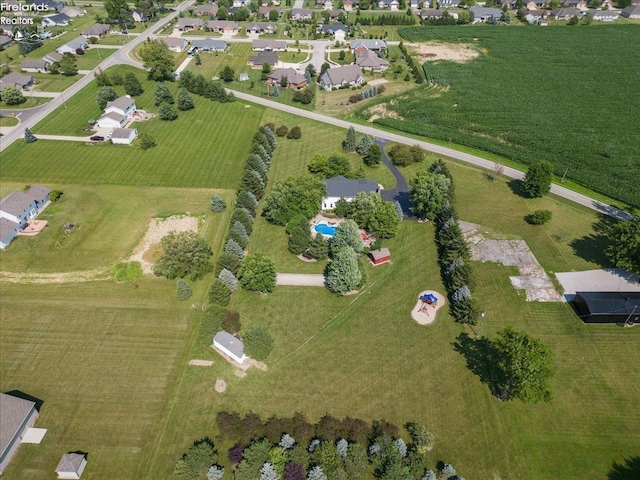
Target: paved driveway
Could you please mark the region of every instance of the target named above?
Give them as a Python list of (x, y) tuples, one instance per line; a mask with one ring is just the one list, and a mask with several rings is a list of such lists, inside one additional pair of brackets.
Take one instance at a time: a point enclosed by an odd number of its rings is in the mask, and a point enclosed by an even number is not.
[(562, 285), (564, 289), (565, 297), (573, 297), (577, 291), (590, 292), (614, 292), (618, 291), (631, 292), (640, 292), (640, 285), (638, 277), (630, 274), (622, 269), (599, 269), (579, 272), (563, 272), (555, 274)]

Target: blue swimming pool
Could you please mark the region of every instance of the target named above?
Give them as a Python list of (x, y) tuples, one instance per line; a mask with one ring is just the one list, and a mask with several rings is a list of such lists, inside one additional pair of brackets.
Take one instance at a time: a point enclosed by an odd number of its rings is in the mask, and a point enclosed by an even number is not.
[(329, 225), (325, 223), (320, 223), (314, 227), (315, 231), (324, 235), (333, 237), (334, 236), (336, 231), (336, 227), (334, 226)]

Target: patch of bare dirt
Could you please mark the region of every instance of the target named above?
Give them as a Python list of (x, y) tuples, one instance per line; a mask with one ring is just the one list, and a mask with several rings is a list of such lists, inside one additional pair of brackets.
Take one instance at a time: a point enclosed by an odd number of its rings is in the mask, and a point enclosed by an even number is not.
[(92, 281), (107, 280), (112, 278), (109, 268), (97, 268), (91, 270), (57, 273), (26, 273), (0, 272), (0, 282), (27, 284), (73, 283)]
[(128, 261), (136, 261), (140, 262), (143, 272), (149, 275), (153, 274), (152, 267), (153, 261), (157, 260), (161, 250), (160, 243), (161, 239), (172, 231), (175, 232), (192, 231), (197, 232), (198, 228), (198, 218), (186, 216), (172, 216), (165, 219), (153, 218), (150, 221), (149, 226), (145, 235)]
[(410, 43), (405, 45), (412, 49), (418, 57), (419, 61), (439, 61), (444, 60), (462, 63), (470, 61), (478, 57), (480, 54), (476, 47), (468, 44), (449, 44), (427, 43)]
[(387, 104), (382, 103), (372, 107), (367, 110), (367, 114), (370, 115), (368, 121), (371, 122), (381, 118), (390, 118), (402, 120), (404, 119), (396, 112), (387, 108)]

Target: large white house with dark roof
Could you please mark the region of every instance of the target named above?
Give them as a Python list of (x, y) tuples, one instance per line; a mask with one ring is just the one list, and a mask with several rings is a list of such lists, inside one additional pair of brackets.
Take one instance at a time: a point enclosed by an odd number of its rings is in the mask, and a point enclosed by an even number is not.
[(374, 192), (378, 192), (379, 188), (377, 181), (366, 179), (356, 179), (352, 180), (340, 175), (329, 179), (325, 180), (327, 191), (327, 196), (322, 199), (322, 210), (333, 210), (337, 201), (343, 198), (350, 203), (356, 195), (361, 192), (367, 193)]
[(0, 475), (4, 471), (13, 456), (16, 452), (27, 430), (32, 427), (38, 416), (35, 402), (10, 395), (0, 393)]
[(5, 249), (8, 245), (27, 224), (31, 220), (37, 216), (48, 204), (50, 190), (43, 186), (39, 185), (33, 185), (25, 192), (14, 191), (6, 197), (0, 201), (0, 249)]

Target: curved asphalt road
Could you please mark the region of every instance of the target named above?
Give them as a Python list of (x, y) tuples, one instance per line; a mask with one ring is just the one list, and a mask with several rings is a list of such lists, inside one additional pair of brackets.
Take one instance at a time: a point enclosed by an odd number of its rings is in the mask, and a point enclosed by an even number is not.
[(375, 139), (375, 143), (380, 146), (382, 153), (382, 161), (389, 169), (394, 176), (396, 181), (396, 185), (395, 188), (382, 191), (382, 197), (387, 200), (392, 201), (398, 201), (406, 218), (412, 218), (412, 214), (410, 209), (409, 192), (409, 188), (404, 176), (395, 165), (393, 165), (387, 156), (384, 149), (387, 142), (389, 141), (378, 137)]
[(153, 36), (153, 32), (164, 26), (178, 16), (180, 11), (183, 10), (193, 4), (195, 0), (187, 0), (175, 8), (176, 10), (150, 27), (102, 62), (88, 74), (75, 83), (60, 95), (41, 107), (27, 118), (21, 117), (20, 127), (13, 130), (0, 138), (0, 152), (7, 148), (12, 143), (23, 136), (24, 128), (32, 128), (39, 122), (92, 81), (94, 77), (94, 73), (99, 70), (105, 70), (112, 66), (126, 64), (142, 68), (142, 64), (130, 58), (129, 53), (138, 45)]
[[(227, 89), (233, 93), (238, 99), (313, 120), (347, 129), (353, 127), (357, 132), (370, 135), (383, 140), (412, 145), (418, 145), (425, 150), (478, 166), (493, 172), (495, 162), (470, 154), (428, 142), (418, 140), (382, 130), (369, 126), (349, 122), (314, 112), (309, 111), (245, 93)], [(603, 214), (622, 220), (629, 220), (634, 216), (622, 210), (556, 184), (552, 184), (551, 193), (567, 199)], [(503, 174), (509, 178), (522, 179), (525, 174), (520, 171), (504, 165), (504, 170)]]

